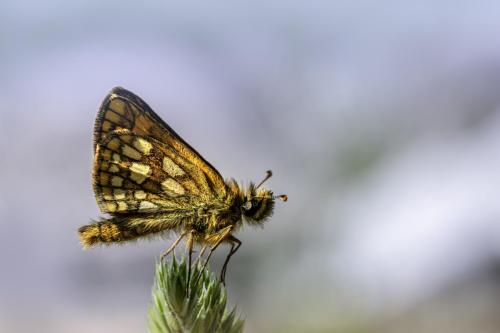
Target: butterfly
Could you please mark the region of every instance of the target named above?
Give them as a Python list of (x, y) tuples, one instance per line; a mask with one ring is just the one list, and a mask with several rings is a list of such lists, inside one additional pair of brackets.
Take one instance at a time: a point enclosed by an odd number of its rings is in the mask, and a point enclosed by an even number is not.
[(272, 175), (271, 170), (258, 185), (251, 183), (244, 190), (234, 179), (224, 180), (218, 171), (187, 143), (140, 98), (131, 92), (117, 86), (105, 98), (97, 114), (94, 130), (93, 190), (100, 210), (109, 216), (79, 228), (79, 236), (84, 249), (101, 244), (120, 243), (150, 236), (160, 236), (170, 232), (178, 234), (176, 241), (161, 255), (162, 259), (174, 250), (181, 240), (185, 237), (190, 269), (194, 244), (198, 244), (203, 247), (202, 254), (208, 247), (209, 253), (205, 262), (205, 267), (213, 253), (221, 243), (228, 243), (231, 247), (222, 268), (220, 279), (224, 283), (227, 266), (230, 259), (242, 244), (233, 234), (244, 224), (261, 225), (271, 217), (276, 199), (287, 200), (287, 195), (274, 196), (272, 191), (262, 188), (262, 184)]

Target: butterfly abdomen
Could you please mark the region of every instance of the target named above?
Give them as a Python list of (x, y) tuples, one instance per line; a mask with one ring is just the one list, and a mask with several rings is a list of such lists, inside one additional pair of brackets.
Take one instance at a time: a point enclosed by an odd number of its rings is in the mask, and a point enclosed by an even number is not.
[(189, 223), (188, 221), (192, 219), (189, 215), (181, 215), (175, 212), (163, 213), (155, 214), (148, 214), (132, 216), (114, 216), (109, 219), (82, 226), (78, 231), (81, 243), (85, 249), (96, 245), (103, 244), (117, 243), (134, 240), (144, 236), (154, 236), (166, 231), (178, 231), (184, 225)]
[(97, 245), (101, 243), (112, 243), (125, 241), (133, 239), (139, 236), (129, 228), (122, 225), (118, 224), (113, 221), (103, 221), (83, 226), (78, 230), (79, 234), (80, 240), (84, 248), (88, 248)]

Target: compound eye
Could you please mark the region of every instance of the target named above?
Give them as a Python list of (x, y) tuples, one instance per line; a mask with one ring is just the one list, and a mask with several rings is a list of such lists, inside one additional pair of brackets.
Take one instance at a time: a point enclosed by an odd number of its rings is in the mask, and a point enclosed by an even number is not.
[(248, 211), (249, 210), (252, 208), (252, 202), (250, 201), (246, 201), (243, 205), (242, 207), (243, 209)]

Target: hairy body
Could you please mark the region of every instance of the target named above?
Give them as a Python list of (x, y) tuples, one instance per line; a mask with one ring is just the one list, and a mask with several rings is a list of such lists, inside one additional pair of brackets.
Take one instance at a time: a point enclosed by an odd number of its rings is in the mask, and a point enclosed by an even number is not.
[[(200, 201), (195, 198), (185, 203), (184, 207), (173, 209), (140, 214), (119, 214), (92, 224), (84, 226), (79, 229), (82, 244), (87, 248), (95, 245), (117, 243), (135, 240), (142, 237), (160, 235), (166, 232), (174, 232), (181, 233), (185, 232), (192, 233), (193, 241), (200, 244), (213, 245), (217, 242), (218, 235), (229, 227), (233, 233), (242, 225), (243, 217), (241, 207), (245, 199), (245, 194), (233, 179), (225, 183), (228, 189), (226, 197), (210, 204)], [(252, 219), (247, 222), (253, 223)]]

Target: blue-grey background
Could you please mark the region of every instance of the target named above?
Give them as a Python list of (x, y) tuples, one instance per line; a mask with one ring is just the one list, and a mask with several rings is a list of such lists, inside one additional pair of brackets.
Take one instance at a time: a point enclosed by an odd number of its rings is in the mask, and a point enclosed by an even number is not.
[[(82, 252), (75, 229), (100, 215), (91, 190), (92, 126), (100, 102), (112, 87), (120, 85), (142, 96), (166, 121), (226, 177), (258, 181), (269, 168), (276, 175), (266, 184), (276, 192), (289, 194), (289, 202), (277, 204), (274, 218), (263, 230), (248, 228), (239, 234), (244, 243), (228, 270), (229, 299), (246, 318), (246, 332), (498, 332), (500, 328), (500, 95), (500, 3), (485, 1), (251, 1), (245, 2), (48, 0), (43, 2), (3, 0), (0, 9), (0, 332), (144, 332), (155, 259), (170, 243), (160, 240)], [(224, 255), (221, 250), (215, 269)]]

